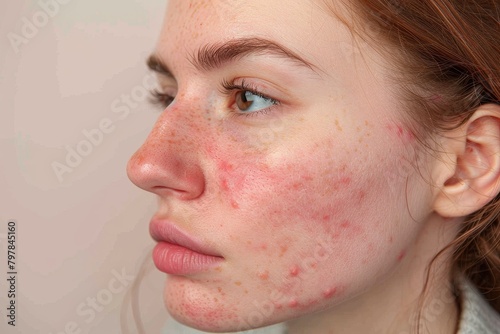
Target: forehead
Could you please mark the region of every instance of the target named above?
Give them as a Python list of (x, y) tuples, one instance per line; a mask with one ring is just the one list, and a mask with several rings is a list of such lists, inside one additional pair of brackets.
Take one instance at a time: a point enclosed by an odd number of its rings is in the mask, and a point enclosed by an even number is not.
[(215, 44), (238, 38), (259, 37), (279, 42), (301, 56), (307, 56), (309, 60), (321, 64), (325, 54), (329, 54), (329, 60), (337, 58), (334, 62), (323, 64), (327, 68), (335, 65), (341, 55), (334, 52), (344, 53), (353, 46), (352, 35), (347, 28), (324, 6), (322, 1), (302, 0), (254, 0), (250, 2), (237, 0), (169, 0), (165, 21), (157, 49), (157, 53), (161, 55), (184, 57), (188, 54), (192, 54), (208, 44)]

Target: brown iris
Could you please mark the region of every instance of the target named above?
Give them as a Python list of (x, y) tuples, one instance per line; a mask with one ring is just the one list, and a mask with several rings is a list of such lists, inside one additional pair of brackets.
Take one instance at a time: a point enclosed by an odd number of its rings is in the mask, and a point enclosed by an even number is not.
[(236, 96), (236, 104), (239, 109), (243, 111), (247, 111), (252, 105), (254, 101), (256, 95), (249, 91), (240, 91)]

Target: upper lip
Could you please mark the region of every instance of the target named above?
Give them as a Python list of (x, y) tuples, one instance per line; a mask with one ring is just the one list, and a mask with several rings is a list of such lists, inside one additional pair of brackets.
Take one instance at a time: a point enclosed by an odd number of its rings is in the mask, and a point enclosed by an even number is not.
[(151, 237), (158, 242), (165, 242), (178, 245), (189, 249), (201, 254), (219, 257), (222, 257), (207, 245), (184, 232), (172, 222), (166, 219), (154, 218), (150, 221), (149, 229)]

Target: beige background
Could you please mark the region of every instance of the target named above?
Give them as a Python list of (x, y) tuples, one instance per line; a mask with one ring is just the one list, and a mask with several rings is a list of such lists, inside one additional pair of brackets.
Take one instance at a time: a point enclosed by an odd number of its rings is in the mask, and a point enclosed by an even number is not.
[[(43, 14), (38, 0), (0, 0), (0, 333), (119, 333), (119, 311), (125, 294), (125, 287), (131, 287), (130, 281), (119, 282), (114, 278), (118, 273), (135, 276), (152, 243), (146, 227), (155, 208), (155, 198), (136, 188), (128, 180), (124, 168), (129, 157), (141, 145), (159, 112), (141, 95), (143, 80), (147, 72), (144, 59), (153, 48), (160, 28), (166, 0), (66, 0), (58, 9), (52, 7), (53, 18)], [(6, 326), (6, 223), (12, 219), (17, 222), (17, 327)], [(157, 328), (167, 318), (161, 306), (162, 275), (154, 272), (142, 287), (143, 314), (151, 328)], [(65, 160), (69, 150), (82, 149), (87, 155), (80, 160), (73, 160), (74, 167), (58, 178), (52, 166), (56, 161), (67, 166)], [(114, 122), (101, 139), (97, 136), (90, 148), (80, 141), (87, 140), (83, 132), (98, 128), (104, 119)], [(15, 34), (23, 36), (23, 26), (36, 21), (39, 26), (36, 33), (24, 27), (24, 35), (31, 35), (15, 48), (9, 39)], [(135, 94), (127, 108), (122, 96)], [(92, 316), (89, 300), (95, 299), (98, 304)], [(114, 112), (126, 108), (131, 112), (126, 115)], [(56, 0), (42, 0), (46, 4)]]

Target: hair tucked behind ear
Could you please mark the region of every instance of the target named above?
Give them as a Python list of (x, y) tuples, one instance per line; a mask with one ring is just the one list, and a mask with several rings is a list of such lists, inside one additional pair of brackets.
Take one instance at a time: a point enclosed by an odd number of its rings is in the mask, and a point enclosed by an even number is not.
[[(429, 133), (435, 133), (458, 126), (468, 120), (479, 106), (490, 103), (500, 104), (500, 3), (496, 0), (355, 0), (347, 4), (361, 17), (359, 30), (368, 38), (375, 40), (386, 39), (398, 52), (391, 54), (402, 78), (406, 78), (402, 85), (405, 90), (403, 98), (407, 101), (408, 113), (415, 121), (417, 133), (422, 137)], [(458, 236), (450, 246), (454, 248), (454, 267), (466, 275), (479, 289), (494, 308), (500, 313), (500, 195), (467, 218)]]

